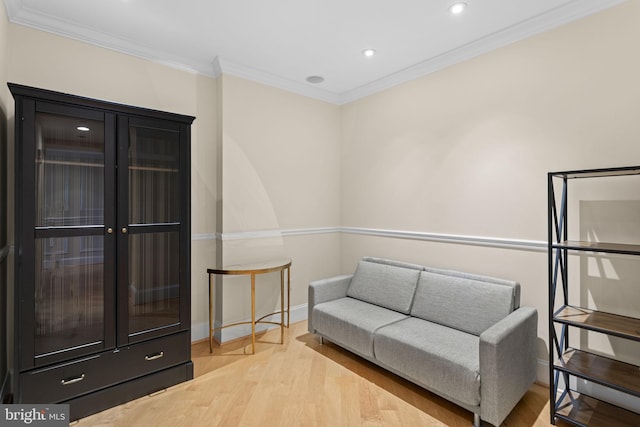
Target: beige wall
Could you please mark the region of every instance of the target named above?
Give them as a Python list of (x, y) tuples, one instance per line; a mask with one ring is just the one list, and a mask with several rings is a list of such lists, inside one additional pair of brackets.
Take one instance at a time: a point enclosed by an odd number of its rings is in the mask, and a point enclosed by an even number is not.
[[(336, 234), (282, 233), (282, 230), (335, 227), (339, 225), (340, 107), (231, 76), (213, 79), (21, 26), (8, 24), (8, 81), (84, 96), (196, 116), (192, 131), (192, 340), (207, 337), (208, 311), (207, 268), (215, 265), (217, 261), (227, 264), (263, 257), (284, 256), (293, 258), (291, 303), (299, 314), (306, 313), (306, 284), (313, 279), (338, 273), (339, 263), (339, 238)], [(224, 323), (249, 318), (248, 286), (232, 286), (224, 293)], [(280, 304), (270, 287), (273, 277), (268, 277), (261, 291), (265, 293), (258, 311), (274, 311)], [(276, 238), (246, 236), (245, 232), (266, 231), (276, 232)]]
[(134, 57), (55, 35), (18, 25), (10, 24), (8, 36), (9, 42), (9, 64), (8, 80), (12, 82), (95, 98), (183, 114), (194, 115), (197, 111), (197, 74), (179, 70)]
[[(222, 209), (223, 263), (228, 265), (253, 260), (282, 257), (292, 258), (293, 264), (291, 305), (306, 315), (307, 285), (310, 280), (337, 274), (339, 270), (339, 237), (334, 233), (310, 234), (308, 230), (339, 227), (340, 214), (340, 107), (229, 75), (222, 75)], [(247, 319), (250, 313), (248, 278), (225, 279), (222, 318), (216, 319), (224, 324)], [(276, 296), (272, 291), (280, 276), (276, 275), (260, 278), (259, 294), (257, 311), (261, 314), (270, 313), (279, 306)], [(287, 230), (303, 230), (300, 234), (290, 235)]]
[(216, 79), (201, 76), (197, 76), (195, 87), (196, 107), (197, 105), (196, 119), (192, 128), (192, 175), (191, 189), (192, 243), (191, 250), (192, 264), (191, 279), (192, 287), (191, 291), (192, 297), (192, 340), (197, 340), (209, 335), (204, 325), (208, 325), (208, 293), (206, 269), (214, 263), (216, 258), (216, 246), (215, 241), (209, 238), (201, 239), (197, 237), (215, 235), (218, 212), (216, 206), (219, 197), (217, 183), (219, 178), (216, 167), (218, 160), (218, 142), (219, 123), (217, 119), (218, 111), (217, 101), (218, 95), (218, 83)]
[[(217, 83), (215, 79), (180, 70), (58, 36), (9, 23), (7, 30), (8, 49), (2, 64), (8, 64), (6, 75), (2, 80), (4, 86), (6, 81), (148, 108), (195, 116), (192, 133), (192, 234), (197, 235), (214, 235), (216, 228), (217, 175), (215, 166), (217, 162)], [(203, 325), (208, 322), (207, 287), (206, 269), (215, 257), (215, 241), (211, 239), (194, 239), (192, 246), (192, 323)], [(193, 334), (194, 339), (201, 338), (206, 335), (206, 329)], [(12, 99), (9, 95), (10, 120), (13, 113)]]
[[(550, 171), (634, 165), (640, 162), (640, 80), (640, 58), (636, 44), (640, 37), (640, 1), (628, 3), (495, 51), (345, 106), (342, 118), (342, 225), (347, 226), (545, 242), (547, 238), (547, 216), (546, 173)], [(354, 235), (343, 236), (343, 270), (350, 270), (362, 255), (385, 256), (513, 279), (522, 282), (522, 303), (536, 307), (539, 313), (540, 359), (547, 360), (547, 254), (525, 245), (515, 249)], [(637, 183), (613, 194), (610, 187), (584, 188), (573, 194), (572, 211), (579, 219), (578, 200), (640, 199)], [(580, 223), (575, 219), (570, 230), (578, 238)], [(580, 280), (580, 267), (572, 269)]]
[[(522, 302), (539, 310), (539, 359), (547, 359), (547, 257), (545, 251), (521, 241), (546, 242), (546, 175), (547, 171), (638, 164), (640, 153), (640, 83), (640, 61), (635, 44), (640, 37), (640, 2), (627, 3), (358, 101), (340, 107), (228, 75), (212, 79), (5, 22), (0, 15), (0, 36), (9, 42), (5, 53), (0, 42), (0, 80), (197, 116), (193, 129), (192, 213), (193, 217), (192, 271), (193, 339), (207, 336), (207, 291), (205, 270), (217, 260), (227, 264), (263, 257), (284, 256), (293, 258), (291, 304), (300, 312), (306, 303), (306, 286), (310, 280), (353, 271), (357, 260), (365, 255), (382, 256), (519, 280), (522, 284)], [(597, 231), (604, 236), (609, 230), (584, 225), (596, 220), (579, 210), (585, 201), (638, 200), (637, 186), (626, 184), (614, 194), (609, 185), (573, 192), (572, 209), (581, 220), (572, 224), (571, 232), (578, 237)], [(623, 262), (598, 260), (572, 261), (582, 281), (589, 283), (591, 294), (578, 293), (581, 300), (606, 306), (611, 303), (590, 278), (627, 277), (634, 271)], [(217, 302), (225, 308), (218, 320), (224, 324), (249, 318), (248, 289), (243, 279), (225, 281), (225, 289)], [(463, 236), (461, 243), (449, 243), (367, 235), (378, 229)], [(259, 312), (269, 312), (279, 305), (269, 289), (276, 279), (270, 276), (261, 288)], [(514, 248), (483, 244), (470, 244), (467, 236), (517, 242)], [(0, 96), (11, 120), (12, 105), (3, 85)], [(334, 233), (335, 227), (358, 228), (365, 234)], [(631, 301), (639, 294), (623, 283), (622, 289)]]
[(339, 225), (340, 151), (340, 107), (229, 75), (223, 75), (223, 168), (224, 232), (301, 228)]

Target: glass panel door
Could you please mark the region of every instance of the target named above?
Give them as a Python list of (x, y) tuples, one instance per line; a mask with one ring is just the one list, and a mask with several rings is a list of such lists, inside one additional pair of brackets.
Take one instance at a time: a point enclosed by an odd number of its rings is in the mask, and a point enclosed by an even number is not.
[(129, 132), (129, 218), (130, 224), (168, 224), (180, 222), (179, 187), (179, 152), (180, 144), (178, 132), (169, 130), (130, 125)]
[(105, 154), (104, 125), (103, 121), (91, 120), (39, 112), (36, 117), (36, 226), (48, 227), (104, 225), (104, 186)]
[(53, 237), (36, 239), (36, 296), (35, 300), (36, 312), (35, 347), (36, 358), (58, 351), (94, 343), (100, 343), (104, 338), (104, 236), (81, 236), (79, 237)]
[[(114, 344), (113, 317), (105, 313), (105, 304), (113, 304), (108, 292), (112, 287), (113, 256), (106, 253), (105, 224), (105, 198), (108, 189), (112, 188), (105, 173), (105, 162), (114, 156), (107, 153), (105, 115), (101, 113), (46, 104), (39, 104), (35, 114), (34, 184), (35, 188), (34, 299), (34, 356), (37, 364), (51, 362), (71, 354), (81, 354), (97, 351)], [(113, 218), (116, 212), (112, 209), (106, 216)]]
[(129, 243), (130, 264), (129, 271), (129, 310), (129, 333), (133, 334), (176, 324), (179, 322), (179, 291), (180, 287), (179, 276), (179, 233), (175, 232), (136, 233), (130, 236)]
[(181, 222), (180, 187), (180, 132), (177, 126), (158, 121), (129, 118), (127, 127), (128, 145), (128, 174), (127, 179), (128, 207), (126, 211), (128, 234), (127, 248), (128, 254), (127, 263), (128, 267), (127, 282), (128, 303), (127, 320), (129, 341), (141, 339), (145, 336), (163, 334), (176, 330), (180, 327), (181, 266), (180, 241)]

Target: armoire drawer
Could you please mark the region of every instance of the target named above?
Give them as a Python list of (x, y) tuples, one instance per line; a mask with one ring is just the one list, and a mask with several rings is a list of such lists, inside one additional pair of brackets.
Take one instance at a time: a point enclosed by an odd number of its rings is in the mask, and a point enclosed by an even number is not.
[(116, 364), (108, 369), (117, 370), (119, 374), (123, 374), (128, 378), (132, 378), (154, 372), (186, 362), (190, 361), (190, 335), (188, 330), (180, 333), (154, 339), (126, 347), (122, 347), (117, 355)]
[(99, 354), (20, 374), (21, 403), (57, 403), (62, 402), (70, 398), (84, 394), (105, 386), (123, 381), (125, 377), (117, 372), (111, 372), (103, 368), (107, 364), (113, 364), (114, 353), (108, 352)]
[(21, 402), (28, 403), (57, 403), (125, 381), (190, 361), (190, 335), (188, 330), (177, 334), (159, 338), (91, 356), (20, 374), (21, 387), (22, 393)]

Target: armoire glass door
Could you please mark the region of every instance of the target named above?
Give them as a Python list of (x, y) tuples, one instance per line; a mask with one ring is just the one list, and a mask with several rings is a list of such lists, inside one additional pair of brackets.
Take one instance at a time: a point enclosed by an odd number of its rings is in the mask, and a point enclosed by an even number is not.
[(115, 209), (105, 201), (114, 188), (113, 175), (105, 172), (114, 161), (113, 140), (115, 129), (113, 116), (104, 113), (38, 102), (35, 109), (33, 133), (30, 137), (34, 147), (28, 147), (33, 157), (33, 185), (35, 190), (32, 194), (34, 209), (33, 228), (29, 227), (36, 239), (30, 241), (25, 250), (33, 253), (34, 266), (25, 266), (25, 277), (32, 275), (34, 285), (32, 306), (22, 308), (28, 313), (34, 311), (33, 362), (36, 366), (75, 356), (99, 351), (115, 345), (115, 318), (112, 314), (114, 299), (114, 240), (108, 233), (108, 223), (114, 224)]
[(180, 202), (181, 177), (181, 139), (180, 126), (149, 119), (123, 118), (119, 126), (121, 138), (125, 130), (128, 143), (126, 153), (123, 149), (119, 157), (122, 161), (126, 155), (128, 167), (125, 180), (124, 171), (120, 170), (120, 188), (128, 194), (126, 210), (119, 207), (119, 215), (122, 219), (121, 242), (119, 248), (126, 247), (120, 254), (126, 253), (127, 272), (121, 271), (121, 283), (126, 283), (127, 311), (119, 317), (127, 322), (126, 341), (132, 342), (178, 330), (181, 326), (181, 287), (181, 259), (180, 248), (182, 207)]

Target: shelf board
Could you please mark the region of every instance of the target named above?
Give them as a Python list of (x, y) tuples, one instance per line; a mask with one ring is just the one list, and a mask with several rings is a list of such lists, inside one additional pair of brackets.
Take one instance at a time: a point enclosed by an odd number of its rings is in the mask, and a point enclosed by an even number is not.
[(640, 341), (640, 319), (578, 307), (570, 306), (564, 306), (554, 315), (553, 321), (578, 327), (585, 329), (608, 334), (636, 341)]
[(609, 168), (603, 169), (579, 170), (573, 171), (553, 172), (548, 174), (552, 176), (570, 179), (581, 178), (606, 177), (610, 177), (630, 175), (636, 175), (640, 174), (640, 166), (632, 166), (630, 167)]
[(555, 367), (562, 371), (567, 372), (571, 374), (603, 385), (627, 393), (640, 397), (640, 372), (639, 367), (634, 365), (575, 349), (568, 349), (555, 364)]
[(571, 250), (595, 252), (640, 255), (640, 245), (624, 244), (614, 243), (598, 242), (576, 241), (564, 241), (557, 243), (553, 243), (552, 247), (556, 249), (567, 249)]
[(576, 425), (594, 427), (636, 427), (640, 425), (640, 414), (612, 405), (594, 398), (576, 393), (572, 393), (572, 396), (567, 395), (562, 402), (559, 403), (556, 413), (556, 417), (564, 420)]

